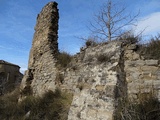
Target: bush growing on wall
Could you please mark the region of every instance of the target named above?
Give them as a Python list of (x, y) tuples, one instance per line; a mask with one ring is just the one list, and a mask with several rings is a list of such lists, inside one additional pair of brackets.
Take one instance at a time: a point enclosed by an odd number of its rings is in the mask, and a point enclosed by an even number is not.
[(66, 68), (71, 61), (72, 57), (71, 55), (66, 52), (60, 52), (57, 57), (57, 66), (61, 67), (62, 68)]
[(140, 46), (140, 54), (146, 58), (149, 59), (160, 59), (160, 33), (159, 35), (154, 37), (155, 38), (151, 38), (151, 40), (146, 44)]

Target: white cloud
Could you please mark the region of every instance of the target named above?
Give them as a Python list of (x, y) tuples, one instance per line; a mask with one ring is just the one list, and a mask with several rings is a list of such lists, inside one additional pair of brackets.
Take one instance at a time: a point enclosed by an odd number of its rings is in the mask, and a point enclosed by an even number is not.
[(157, 13), (153, 13), (140, 19), (135, 30), (135, 33), (138, 33), (144, 30), (143, 35), (152, 35), (157, 33), (160, 32), (160, 12), (155, 12)]

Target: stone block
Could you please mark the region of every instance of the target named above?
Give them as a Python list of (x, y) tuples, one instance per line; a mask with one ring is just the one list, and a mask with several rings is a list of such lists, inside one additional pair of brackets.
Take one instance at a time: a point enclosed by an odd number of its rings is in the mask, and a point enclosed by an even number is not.
[(139, 89), (132, 88), (128, 88), (128, 92), (127, 90), (128, 94), (135, 94), (139, 93)]
[(154, 89), (156, 89), (160, 90), (160, 80), (155, 80), (154, 82), (153, 80)]
[(94, 109), (88, 109), (87, 114), (88, 118), (92, 119), (96, 118), (96, 113), (98, 112)]
[(140, 73), (141, 70), (139, 66), (137, 67), (126, 67), (125, 69), (127, 73), (138, 72), (139, 71)]
[(151, 65), (155, 66), (153, 65), (157, 66), (158, 64), (158, 60), (145, 60), (146, 64), (146, 65), (153, 66)]
[(133, 77), (129, 76), (127, 77), (126, 78), (126, 82), (129, 83), (133, 82), (134, 81)]
[(134, 101), (137, 100), (138, 97), (137, 94), (129, 94), (128, 97), (130, 101)]
[(160, 102), (160, 90), (158, 90), (157, 93), (157, 97)]
[(105, 90), (106, 92), (105, 96), (106, 95), (108, 97), (114, 97), (115, 93), (116, 95), (115, 90), (115, 85), (109, 85), (111, 86), (106, 86)]
[(152, 80), (152, 77), (148, 76), (144, 76), (140, 79), (145, 80)]
[(135, 80), (139, 79), (139, 77), (141, 74), (141, 73), (137, 71), (137, 72), (132, 73), (130, 74), (133, 78)]
[(160, 80), (160, 73), (159, 69), (153, 74), (156, 75), (158, 80)]
[(96, 87), (95, 87), (97, 91), (103, 91), (105, 87), (104, 85), (96, 85)]
[(132, 52), (134, 51), (130, 50), (126, 50), (125, 53), (125, 55), (124, 55), (126, 59), (130, 59), (128, 60), (132, 59)]
[(113, 110), (113, 109), (109, 111), (103, 110), (98, 110), (97, 119), (95, 120), (112, 120)]
[(135, 67), (136, 63), (135, 61), (127, 60), (125, 62), (125, 67), (128, 67), (126, 68), (131, 67)]
[(141, 69), (142, 71), (146, 71), (155, 72), (158, 70), (158, 67), (154, 66), (142, 66)]
[(140, 93), (149, 93), (153, 90), (150, 88), (145, 87), (147, 88), (140, 89)]
[(136, 60), (135, 63), (136, 66), (144, 66), (145, 65), (145, 61), (143, 60)]
[(141, 85), (144, 87), (148, 87), (152, 88), (153, 86), (153, 84), (154, 80), (146, 80), (143, 82), (145, 83)]
[(140, 55), (136, 53), (133, 53), (132, 58), (133, 60), (137, 60), (140, 59)]

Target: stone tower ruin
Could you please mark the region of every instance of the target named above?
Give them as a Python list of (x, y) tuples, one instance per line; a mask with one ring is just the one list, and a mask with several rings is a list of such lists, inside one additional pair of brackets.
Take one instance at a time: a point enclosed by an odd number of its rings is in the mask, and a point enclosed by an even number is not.
[(57, 41), (58, 37), (58, 25), (59, 15), (57, 7), (58, 4), (55, 2), (50, 2), (45, 6), (37, 17), (37, 22), (35, 27), (35, 31), (33, 39), (32, 46), (30, 53), (28, 66), (28, 70), (25, 73), (24, 77), (22, 81), (21, 87), (22, 91), (25, 95), (26, 92), (27, 94), (32, 92), (33, 95), (40, 95), (44, 93), (45, 91), (50, 90), (54, 90), (55, 88), (55, 81), (56, 67), (55, 69), (56, 58), (58, 51), (58, 45)]

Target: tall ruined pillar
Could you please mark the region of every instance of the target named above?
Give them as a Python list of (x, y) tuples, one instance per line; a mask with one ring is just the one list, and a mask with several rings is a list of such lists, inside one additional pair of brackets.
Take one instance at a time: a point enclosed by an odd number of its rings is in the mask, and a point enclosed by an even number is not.
[(58, 45), (57, 41), (58, 37), (58, 23), (59, 15), (57, 7), (58, 4), (55, 2), (50, 2), (45, 6), (37, 17), (37, 22), (35, 27), (35, 31), (29, 58), (28, 69), (25, 73), (24, 77), (22, 81), (21, 87), (22, 91), (24, 94), (28, 94), (30, 92), (34, 93), (32, 94), (35, 95), (40, 95), (44, 93), (45, 91), (50, 90), (55, 90), (55, 81), (56, 67), (55, 69), (56, 58), (58, 51)]

